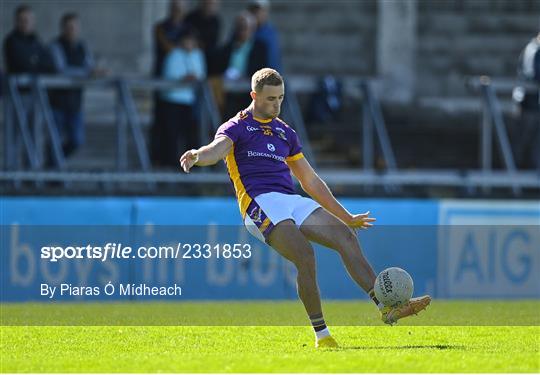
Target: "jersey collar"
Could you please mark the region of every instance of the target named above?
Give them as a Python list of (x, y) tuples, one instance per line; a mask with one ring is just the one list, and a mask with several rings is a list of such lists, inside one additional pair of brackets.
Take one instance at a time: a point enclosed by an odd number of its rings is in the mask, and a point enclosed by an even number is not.
[(252, 112), (250, 111), (246, 111), (252, 119), (259, 123), (265, 124), (269, 123), (274, 119), (262, 119), (254, 116)]

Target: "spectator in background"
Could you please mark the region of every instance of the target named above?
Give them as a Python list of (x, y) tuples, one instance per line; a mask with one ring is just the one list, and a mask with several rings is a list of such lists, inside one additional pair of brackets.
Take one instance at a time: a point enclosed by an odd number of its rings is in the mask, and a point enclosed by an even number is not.
[[(163, 103), (162, 130), (159, 152), (156, 159), (161, 165), (172, 166), (177, 166), (179, 156), (179, 150), (185, 148), (193, 148), (199, 143), (198, 134), (198, 127), (195, 118), (194, 108), (196, 100), (196, 87), (187, 85), (184, 87), (167, 90), (161, 93), (161, 99)], [(193, 83), (206, 77), (206, 68), (204, 54), (198, 47), (196, 34), (194, 30), (186, 29), (180, 36), (179, 44), (165, 57), (162, 78), (188, 83)], [(179, 149), (179, 140), (182, 144)]]
[(523, 78), (540, 83), (540, 31), (536, 37), (531, 40), (526, 46), (523, 51), (520, 57), (519, 73)]
[[(14, 16), (15, 25), (13, 30), (6, 36), (3, 46), (3, 52), (5, 64), (6, 75), (15, 74), (29, 74), (50, 73), (54, 72), (54, 66), (49, 51), (41, 42), (35, 31), (35, 17), (31, 8), (27, 5), (21, 5), (16, 8)], [(24, 88), (20, 90), (23, 107), (27, 116), (31, 121), (34, 118), (33, 111), (33, 99), (29, 88)], [(20, 138), (14, 138), (15, 148), (18, 149), (20, 145)], [(34, 127), (33, 122), (29, 122), (30, 127)]]
[(516, 154), (516, 163), (518, 167), (532, 167), (537, 168), (540, 172), (540, 33), (526, 45), (519, 58), (518, 73), (520, 78), (535, 84), (536, 88), (532, 89), (523, 87), (515, 87), (513, 94), (513, 98), (517, 102), (519, 110), (518, 129), (517, 127), (514, 137), (514, 147)]
[(327, 75), (319, 79), (316, 91), (312, 94), (306, 116), (307, 121), (311, 123), (328, 124), (328, 123), (338, 121), (340, 116), (343, 105), (343, 96), (342, 83), (333, 76), (331, 75)]
[[(80, 39), (80, 33), (81, 27), (79, 18), (76, 13), (67, 13), (62, 16), (60, 23), (60, 34), (51, 44), (50, 49), (56, 72), (59, 74), (71, 77), (87, 77), (98, 72), (94, 70), (95, 65), (93, 57), (85, 42)], [(55, 121), (60, 133), (63, 137), (63, 153), (67, 158), (82, 145), (84, 140), (84, 125), (82, 111), (82, 91), (79, 87), (75, 89), (55, 89), (49, 91), (49, 97)]]
[(219, 34), (221, 26), (221, 20), (218, 14), (219, 6), (218, 0), (199, 0), (197, 9), (196, 8), (188, 14), (185, 20), (186, 25), (195, 30), (199, 37), (199, 46), (204, 51), (207, 65), (208, 66), (209, 59), (212, 52), (217, 48), (219, 40)]
[[(169, 0), (168, 14), (166, 18), (156, 24), (153, 30), (154, 49), (153, 70), (153, 76), (161, 79), (163, 70), (163, 65), (165, 57), (169, 52), (175, 48), (179, 41), (180, 36), (186, 28), (185, 18), (187, 6), (185, 0)], [(160, 94), (156, 92), (153, 98), (154, 103), (153, 112), (153, 124), (150, 131), (150, 153), (154, 164), (159, 164), (162, 159), (161, 154), (161, 142), (164, 138), (164, 132), (166, 131), (163, 127), (165, 123), (163, 104)]]
[(155, 25), (154, 30), (154, 67), (153, 72), (155, 77), (160, 77), (163, 69), (163, 61), (165, 57), (177, 44), (182, 33), (186, 27), (185, 18), (186, 8), (186, 4), (185, 0), (169, 0), (169, 11), (167, 18)]
[[(256, 26), (256, 21), (254, 17), (250, 12), (244, 11), (237, 15), (235, 22), (232, 36), (228, 42), (222, 47), (217, 55), (212, 60), (213, 70), (218, 71), (228, 80), (233, 80), (248, 79), (260, 64), (265, 60), (266, 52), (262, 43), (255, 41), (253, 37)], [(236, 108), (249, 105), (248, 99), (241, 93), (229, 93), (227, 96), (227, 107), (224, 108), (225, 114), (225, 119), (231, 117), (235, 114)], [(216, 95), (216, 102), (224, 102), (224, 93), (222, 98)]]
[(50, 55), (45, 47), (43, 46), (35, 32), (35, 17), (31, 8), (26, 5), (22, 5), (16, 8), (15, 15), (15, 27), (7, 36), (4, 41), (3, 49), (6, 71), (7, 74), (27, 73), (45, 73), (54, 71), (54, 67)]
[(261, 66), (256, 66), (254, 70), (250, 72), (250, 75), (262, 68), (267, 67), (281, 71), (281, 67), (282, 63), (281, 58), (281, 53), (277, 29), (269, 22), (270, 5), (268, 0), (252, 0), (247, 9), (256, 17), (257, 25), (254, 37), (254, 41), (263, 45), (266, 52), (265, 57), (265, 61), (261, 61)]
[(200, 47), (204, 52), (206, 61), (207, 73), (207, 80), (214, 97), (219, 110), (222, 114), (224, 102), (223, 103), (224, 92), (222, 76), (222, 72), (212, 63), (215, 59), (219, 59), (219, 44), (221, 25), (221, 20), (218, 13), (220, 4), (220, 0), (199, 0), (198, 7), (189, 13), (185, 21), (187, 25), (195, 30), (199, 36)]
[(225, 47), (223, 53), (223, 62), (227, 63), (226, 68), (224, 73), (226, 78), (230, 80), (246, 79), (250, 76), (250, 72), (253, 68), (254, 61), (257, 61), (262, 54), (264, 56), (263, 46), (259, 44), (255, 45), (253, 35), (256, 25), (256, 20), (249, 12), (242, 12), (236, 17), (233, 34), (229, 42)]

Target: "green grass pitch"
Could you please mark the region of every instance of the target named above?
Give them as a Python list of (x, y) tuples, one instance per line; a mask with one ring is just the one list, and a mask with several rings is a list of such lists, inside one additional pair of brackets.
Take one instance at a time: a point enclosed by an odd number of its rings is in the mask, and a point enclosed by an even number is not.
[[(377, 318), (374, 306), (367, 302), (326, 302), (323, 306), (332, 333), (341, 345), (339, 349), (322, 351), (314, 349), (314, 336), (299, 302), (258, 302), (75, 304), (2, 304), (0, 368), (2, 372), (306, 372), (540, 372), (540, 301), (491, 302), (439, 301), (435, 300), (428, 310), (393, 327), (385, 326)], [(125, 325), (105, 325), (108, 321)], [(31, 325), (38, 324), (61, 324), (55, 326)]]

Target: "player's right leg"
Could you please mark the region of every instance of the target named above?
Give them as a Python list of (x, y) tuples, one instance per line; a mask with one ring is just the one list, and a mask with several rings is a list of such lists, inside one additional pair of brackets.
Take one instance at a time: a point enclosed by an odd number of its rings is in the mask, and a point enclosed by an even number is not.
[(352, 279), (366, 292), (379, 308), (382, 321), (387, 324), (394, 324), (400, 319), (416, 314), (427, 307), (432, 299), (428, 296), (413, 298), (405, 305), (393, 308), (382, 305), (376, 298), (373, 289), (374, 283), (376, 276), (371, 266), (361, 250), (356, 233), (353, 231), (342, 222), (323, 208), (319, 208), (310, 214), (301, 225), (300, 229), (305, 236), (310, 240), (335, 250), (339, 253)]
[(334, 339), (330, 336), (323, 317), (320, 296), (316, 278), (316, 268), (314, 252), (311, 245), (300, 231), (292, 220), (284, 220), (276, 225), (268, 235), (267, 242), (273, 248), (280, 254), (294, 264), (297, 270), (297, 287), (299, 296), (304, 306), (314, 328), (316, 336), (316, 347), (336, 347), (338, 346)]
[(339, 253), (345, 266), (351, 277), (367, 294), (373, 289), (376, 276), (375, 272), (361, 250), (359, 242), (356, 233), (337, 218), (321, 207), (311, 213), (304, 221), (300, 227), (301, 232), (310, 240), (334, 250)]

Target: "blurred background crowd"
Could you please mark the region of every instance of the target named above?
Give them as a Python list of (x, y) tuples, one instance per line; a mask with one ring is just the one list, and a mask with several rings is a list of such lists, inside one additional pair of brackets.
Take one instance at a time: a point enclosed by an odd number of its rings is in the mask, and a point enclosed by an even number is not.
[[(248, 90), (229, 90), (228, 82), (244, 82), (261, 67), (275, 68), (291, 79), (302, 77), (314, 83), (309, 90), (299, 92), (298, 96), (309, 139), (319, 166), (331, 168), (355, 168), (362, 163), (361, 136), (361, 105), (346, 86), (353, 78), (368, 77), (374, 81), (398, 164), (403, 168), (478, 168), (478, 127), (481, 99), (468, 80), (482, 75), (528, 83), (533, 86), (514, 84), (502, 94), (502, 108), (517, 169), (540, 169), (540, 134), (538, 86), (540, 77), (540, 2), (532, 0), (375, 0), (305, 1), (291, 2), (278, 0), (122, 1), (22, 1), (3, 0), (0, 35), (3, 39), (2, 77), (17, 74), (52, 74), (75, 78), (99, 79), (123, 76), (142, 76), (187, 83), (183, 86), (159, 90), (142, 90), (134, 93), (143, 121), (143, 129), (153, 168), (159, 170), (178, 169), (177, 161), (182, 150), (199, 146), (198, 90), (192, 83), (204, 81), (209, 87), (222, 122), (249, 104)], [(108, 169), (107, 160), (114, 160), (114, 130), (111, 126), (114, 107), (110, 91), (83, 87), (48, 89), (48, 98), (55, 125), (61, 136), (63, 152), (71, 169)], [(46, 147), (42, 170), (54, 170), (58, 167), (50, 149)], [(376, 148), (375, 169), (384, 169), (388, 165)], [(32, 95), (28, 89), (21, 89), (22, 99), (31, 108)], [(494, 167), (503, 167), (503, 159), (495, 154)]]

